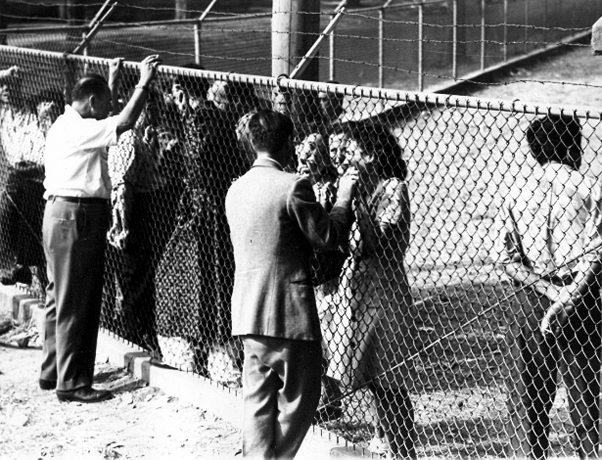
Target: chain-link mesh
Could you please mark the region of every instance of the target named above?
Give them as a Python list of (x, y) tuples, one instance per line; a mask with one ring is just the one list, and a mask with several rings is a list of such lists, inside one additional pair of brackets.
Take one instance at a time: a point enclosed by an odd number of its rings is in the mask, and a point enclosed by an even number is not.
[[(383, 90), (229, 74), (161, 66), (144, 112), (134, 129), (121, 136), (118, 146), (109, 151), (113, 192), (113, 226), (109, 232), (102, 314), (103, 327), (153, 352), (167, 364), (191, 371), (233, 388), (240, 385), (241, 346), (230, 334), (230, 300), (234, 268), (223, 200), (230, 184), (250, 167), (253, 159), (247, 136), (248, 115), (264, 107), (287, 112), (296, 124), (296, 160), (288, 168), (312, 179), (317, 199), (328, 209), (336, 198), (337, 180), (351, 164), (362, 170), (354, 204), (355, 221), (348, 241), (336, 252), (315, 254), (313, 277), (323, 336), (324, 365), (323, 392), (316, 422), (352, 441), (376, 451), (417, 452), (417, 456), (476, 457), (529, 454), (526, 439), (540, 439), (542, 448), (557, 456), (571, 455), (577, 439), (582, 452), (590, 453), (598, 444), (600, 360), (600, 304), (595, 287), (569, 314), (569, 320), (553, 335), (541, 335), (539, 325), (553, 298), (573, 282), (599, 248), (600, 183), (601, 114), (437, 95), (422, 95)], [(85, 71), (106, 74), (108, 61), (7, 47), (0, 48), (0, 70), (18, 64), (21, 77), (3, 80), (0, 133), (2, 151), (1, 254), (4, 268), (40, 266), (41, 174), (44, 131), (57, 112), (39, 109), (60, 106), (59, 93)], [(119, 95), (123, 104), (137, 81), (136, 66), (127, 62)], [(22, 249), (38, 256), (20, 260)], [(535, 276), (536, 281), (518, 276), (523, 272)]]

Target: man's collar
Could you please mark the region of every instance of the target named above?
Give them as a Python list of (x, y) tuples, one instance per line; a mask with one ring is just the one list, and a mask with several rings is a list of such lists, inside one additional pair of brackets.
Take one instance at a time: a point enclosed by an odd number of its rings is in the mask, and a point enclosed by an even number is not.
[(80, 113), (71, 105), (67, 104), (69, 105), (65, 105), (65, 109), (64, 113), (69, 116), (75, 116), (79, 118), (82, 118)]
[(256, 159), (253, 165), (253, 167), (269, 167), (277, 169), (283, 171), (284, 169), (280, 162), (272, 158), (266, 157), (262, 157)]

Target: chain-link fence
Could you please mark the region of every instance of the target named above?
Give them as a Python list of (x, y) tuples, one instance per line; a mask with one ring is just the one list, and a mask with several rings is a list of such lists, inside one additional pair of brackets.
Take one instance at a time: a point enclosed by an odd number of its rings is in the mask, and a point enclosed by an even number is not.
[[(524, 441), (545, 432), (550, 424), (550, 452), (559, 456), (572, 455), (571, 436), (597, 446), (600, 350), (600, 304), (595, 293), (579, 304), (556, 339), (539, 334), (539, 322), (550, 303), (541, 293), (542, 283), (552, 299), (598, 248), (590, 248), (590, 237), (599, 233), (601, 120), (602, 113), (461, 98), (204, 71), (163, 66), (141, 119), (109, 154), (113, 188), (113, 225), (109, 233), (102, 315), (102, 326), (127, 340), (139, 344), (166, 363), (232, 387), (240, 386), (241, 346), (230, 334), (230, 297), (235, 269), (223, 201), (229, 185), (249, 168), (253, 161), (246, 130), (249, 113), (266, 107), (289, 113), (296, 126), (297, 162), (287, 167), (311, 178), (318, 199), (327, 209), (336, 195), (337, 179), (351, 163), (362, 169), (354, 207), (355, 220), (348, 243), (334, 252), (315, 255), (313, 279), (324, 340), (324, 390), (316, 422), (348, 439), (372, 450), (407, 447), (413, 432), (418, 457), (501, 457), (522, 452)], [(85, 71), (106, 74), (108, 60), (5, 47), (0, 48), (0, 70), (16, 64), (22, 68), (21, 77), (3, 80), (0, 133), (2, 151), (1, 252), (8, 279), (24, 276), (11, 270), (15, 265), (40, 267), (43, 139), (46, 126), (57, 116), (62, 89)], [(127, 62), (120, 92), (122, 103), (138, 79), (135, 65)], [(537, 282), (518, 276), (521, 270), (537, 277)], [(21, 253), (25, 250), (38, 254), (27, 260)], [(562, 384), (556, 377), (557, 368), (566, 379)]]

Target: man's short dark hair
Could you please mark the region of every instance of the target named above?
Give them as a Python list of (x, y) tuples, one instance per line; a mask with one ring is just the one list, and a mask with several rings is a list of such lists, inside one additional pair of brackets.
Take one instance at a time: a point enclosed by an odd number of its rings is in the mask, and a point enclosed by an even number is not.
[(93, 95), (97, 97), (102, 97), (109, 91), (108, 84), (105, 78), (98, 74), (89, 73), (81, 77), (74, 86), (71, 95), (73, 101), (81, 101)]
[(270, 153), (276, 153), (280, 151), (285, 144), (292, 136), (294, 132), (294, 127), (291, 119), (287, 116), (271, 110), (260, 110), (251, 117), (248, 126), (250, 140), (255, 150), (264, 150)]
[(568, 115), (546, 115), (546, 116), (535, 120), (530, 124), (526, 132), (527, 141), (534, 157), (540, 165), (550, 162), (557, 162), (577, 169), (580, 167), (582, 154), (581, 145), (581, 125), (578, 118)]

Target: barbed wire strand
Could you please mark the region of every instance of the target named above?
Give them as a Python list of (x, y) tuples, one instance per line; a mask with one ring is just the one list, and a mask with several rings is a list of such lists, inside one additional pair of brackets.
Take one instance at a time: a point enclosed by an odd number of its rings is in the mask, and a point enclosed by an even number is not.
[[(577, 82), (572, 82), (549, 80), (527, 79), (519, 79), (509, 80), (502, 82), (487, 82), (479, 81), (474, 79), (457, 77), (455, 79), (452, 75), (444, 74), (437, 74), (426, 72), (422, 72), (422, 75), (435, 78), (470, 83), (483, 86), (507, 86), (511, 84), (522, 83), (529, 83), (552, 84), (566, 86), (572, 86), (602, 89), (602, 85)], [(379, 65), (373, 63), (340, 58), (335, 58), (335, 61), (339, 62), (355, 64), (361, 64), (373, 67), (379, 67)], [(391, 66), (383, 65), (383, 69), (393, 70), (404, 73), (417, 75), (420, 73), (410, 69), (406, 69), (396, 66)], [(316, 59), (328, 59), (328, 57), (317, 56)]]
[[(420, 42), (430, 44), (485, 44), (501, 46), (514, 45), (527, 45), (562, 46), (578, 48), (589, 48), (591, 45), (583, 43), (572, 43), (561, 41), (543, 41), (523, 40), (519, 41), (515, 40), (507, 41), (494, 40), (490, 39), (482, 40), (452, 40), (433, 39), (425, 38), (422, 41), (414, 38), (405, 38), (383, 37), (382, 41), (388, 43), (416, 43)], [(269, 29), (232, 28), (222, 27), (212, 27), (210, 31), (227, 34), (231, 33), (266, 34), (302, 36), (316, 36), (319, 34), (308, 32), (303, 32), (273, 31)], [(363, 35), (342, 34), (338, 33), (334, 36), (339, 39), (377, 41), (382, 40), (378, 37)], [(152, 27), (161, 30), (170, 31), (176, 28), (194, 32), (194, 28), (185, 24), (173, 26), (171, 25), (158, 25)], [(110, 29), (99, 32), (99, 35), (111, 34), (114, 35), (119, 34), (121, 29)], [(147, 26), (132, 26), (148, 30)], [(34, 32), (28, 32), (23, 35), (34, 35)], [(53, 31), (48, 33), (55, 34), (60, 32)]]
[[(448, 80), (465, 83), (469, 83), (486, 87), (489, 86), (508, 86), (513, 84), (528, 83), (549, 84), (554, 85), (602, 89), (602, 85), (578, 82), (572, 82), (551, 80), (529, 79), (519, 79), (507, 80), (503, 82), (485, 82), (469, 78), (454, 77), (448, 74), (438, 74), (430, 72), (422, 72), (422, 76), (443, 80)], [(136, 45), (120, 41), (97, 37), (95, 42), (102, 42), (113, 45), (117, 45), (133, 49), (143, 50), (149, 52), (176, 56), (195, 57), (195, 54), (191, 52), (181, 52), (166, 50), (140, 45)], [(271, 57), (262, 58), (258, 57), (240, 58), (242, 57), (231, 57), (201, 53), (201, 58), (223, 61), (244, 62), (249, 62), (253, 61), (266, 62), (271, 61)], [(380, 64), (341, 58), (335, 58), (335, 62), (360, 65), (364, 65), (378, 68)], [(415, 70), (404, 68), (398, 66), (382, 65), (384, 69), (417, 76), (419, 73)], [(326, 60), (330, 58), (323, 56), (316, 56), (315, 59)], [(304, 56), (292, 56), (299, 59)]]
[[(485, 29), (491, 29), (503, 27), (514, 28), (520, 28), (540, 31), (579, 32), (591, 31), (591, 27), (577, 27), (539, 26), (528, 24), (511, 24), (498, 23), (494, 24), (484, 24)], [(377, 18), (374, 18), (363, 15), (358, 16), (362, 18), (368, 18), (387, 24), (420, 26), (421, 23), (423, 27), (431, 28), (452, 29), (453, 25), (435, 23), (404, 20), (390, 20), (386, 19), (381, 21)], [(40, 17), (38, 16), (30, 16), (0, 13), (0, 16), (9, 17), (15, 19), (31, 20), (68, 22), (68, 19)], [(470, 28), (479, 29), (483, 26), (480, 24), (457, 24), (456, 27), (461, 28)], [(232, 16), (242, 20), (246, 20), (258, 16), (251, 14), (236, 14)], [(140, 25), (132, 24), (132, 27), (159, 27), (163, 25), (149, 26), (148, 24)], [(364, 38), (373, 38), (369, 36), (357, 35), (355, 37)], [(335, 35), (340, 36), (344, 34), (335, 33)], [(85, 25), (85, 20), (82, 20), (82, 25)], [(307, 33), (311, 35), (316, 35), (316, 33)], [(238, 29), (232, 29), (234, 33)], [(144, 7), (143, 9), (153, 9)], [(344, 27), (339, 26), (339, 30)], [(304, 32), (294, 32), (298, 34)], [(348, 14), (350, 17), (354, 14)], [(129, 27), (127, 24), (123, 27)], [(350, 38), (355, 36), (349, 35)]]

